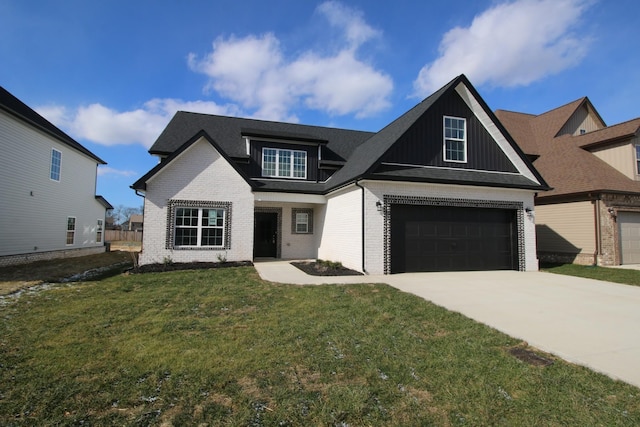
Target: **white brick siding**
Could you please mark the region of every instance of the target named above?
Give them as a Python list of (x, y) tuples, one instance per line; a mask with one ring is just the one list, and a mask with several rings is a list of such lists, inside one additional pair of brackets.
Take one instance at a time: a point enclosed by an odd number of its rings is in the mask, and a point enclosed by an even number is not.
[[(327, 196), (327, 203), (324, 215), (323, 226), (318, 253), (318, 258), (326, 260), (339, 261), (346, 267), (362, 272), (362, 235), (361, 206), (362, 189), (353, 185)], [(382, 234), (382, 229), (378, 230), (373, 229), (374, 233)]]
[[(143, 250), (140, 256), (139, 264), (160, 263), (170, 260), (174, 262), (217, 262), (220, 255), (230, 261), (240, 261), (251, 260), (253, 255), (253, 219), (254, 199), (249, 185), (206, 139), (200, 139), (191, 146), (147, 182), (144, 211), (145, 229), (143, 240)], [(231, 247), (227, 250), (197, 249), (166, 249), (167, 227), (167, 205), (170, 200), (231, 202), (232, 206), (230, 239)]]

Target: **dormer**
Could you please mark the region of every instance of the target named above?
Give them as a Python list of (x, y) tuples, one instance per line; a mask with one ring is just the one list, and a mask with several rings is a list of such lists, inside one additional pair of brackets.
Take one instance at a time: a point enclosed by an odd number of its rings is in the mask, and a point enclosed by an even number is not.
[(586, 96), (580, 106), (575, 110), (556, 135), (556, 137), (567, 135), (577, 136), (605, 128), (606, 124)]

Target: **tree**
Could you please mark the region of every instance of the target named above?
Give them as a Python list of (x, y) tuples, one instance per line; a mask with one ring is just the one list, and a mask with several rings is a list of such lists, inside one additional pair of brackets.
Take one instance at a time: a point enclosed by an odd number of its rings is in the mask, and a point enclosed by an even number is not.
[(122, 204), (115, 207), (110, 212), (107, 216), (113, 219), (114, 226), (120, 226), (124, 223), (128, 221), (131, 215), (139, 214), (143, 214), (143, 207), (126, 207)]

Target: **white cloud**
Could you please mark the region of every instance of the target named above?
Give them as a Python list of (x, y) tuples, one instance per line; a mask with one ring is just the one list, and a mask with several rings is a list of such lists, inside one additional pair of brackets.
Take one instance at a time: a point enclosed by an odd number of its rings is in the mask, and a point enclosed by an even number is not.
[(38, 112), (54, 124), (67, 132), (76, 139), (84, 139), (107, 146), (123, 144), (140, 144), (149, 148), (157, 138), (175, 113), (180, 110), (211, 114), (234, 115), (238, 113), (237, 107), (219, 105), (213, 102), (201, 101), (186, 102), (178, 99), (153, 99), (145, 103), (143, 107), (130, 111), (119, 112), (97, 103), (81, 107), (70, 113), (66, 108), (58, 106), (49, 106), (36, 108)]
[(379, 31), (371, 27), (364, 21), (362, 12), (348, 7), (336, 1), (328, 1), (318, 6), (317, 10), (326, 17), (330, 24), (337, 28), (342, 29), (345, 34), (346, 38), (351, 49), (356, 49), (366, 42), (381, 35)]
[[(149, 148), (160, 134), (176, 111), (180, 110), (212, 114), (236, 116), (251, 116), (263, 119), (297, 122), (298, 118), (292, 111), (299, 106), (338, 115), (355, 114), (358, 118), (370, 116), (389, 107), (388, 97), (393, 89), (393, 82), (388, 75), (357, 58), (356, 52), (363, 44), (380, 36), (380, 32), (369, 26), (364, 20), (361, 12), (333, 0), (320, 5), (317, 10), (341, 36), (336, 51), (327, 55), (308, 50), (294, 58), (286, 58), (279, 40), (274, 34), (250, 35), (243, 38), (232, 37), (215, 39), (211, 52), (199, 59), (194, 53), (188, 56), (188, 65), (194, 71), (207, 75), (210, 79), (205, 89), (213, 91), (232, 102), (224, 105), (208, 101), (184, 101), (177, 99), (152, 99), (139, 108), (128, 111), (119, 111), (97, 103), (84, 106), (71, 111), (59, 106), (46, 106), (38, 109), (42, 115), (77, 139), (85, 139), (102, 145), (139, 144)], [(106, 169), (103, 174), (117, 172)]]
[(139, 175), (137, 172), (129, 170), (121, 170), (109, 167), (109, 166), (100, 165), (97, 170), (97, 176), (112, 176), (131, 177)]
[(337, 51), (330, 55), (308, 50), (294, 58), (286, 58), (279, 41), (273, 33), (257, 36), (218, 38), (213, 44), (212, 52), (199, 59), (195, 54), (189, 54), (189, 65), (192, 70), (206, 74), (211, 79), (207, 87), (232, 101), (240, 104), (242, 108), (254, 111), (253, 116), (265, 119), (296, 121), (297, 117), (290, 112), (300, 103), (310, 108), (338, 115), (354, 114), (358, 117), (370, 116), (388, 107), (389, 103), (387, 99), (393, 88), (393, 82), (389, 76), (357, 58), (356, 51), (362, 44), (379, 36), (379, 32), (365, 23), (360, 12), (333, 1), (321, 4), (317, 11), (324, 16), (332, 26), (340, 30), (343, 38)]
[(589, 37), (579, 37), (574, 31), (586, 9), (591, 5), (592, 0), (518, 0), (499, 4), (476, 16), (470, 26), (465, 28), (457, 27), (447, 32), (440, 42), (438, 58), (421, 69), (413, 85), (417, 96), (426, 96), (439, 88), (457, 75), (465, 73), (474, 84), (510, 87), (525, 85), (578, 64), (585, 55), (588, 47)]

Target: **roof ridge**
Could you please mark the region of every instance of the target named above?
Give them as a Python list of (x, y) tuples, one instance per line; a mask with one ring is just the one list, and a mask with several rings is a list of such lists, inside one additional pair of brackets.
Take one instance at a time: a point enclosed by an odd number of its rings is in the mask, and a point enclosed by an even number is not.
[(544, 112), (534, 116), (539, 117), (558, 111), (556, 110), (559, 110), (565, 108), (571, 105), (571, 104), (578, 103), (578, 101), (581, 105), (585, 100), (589, 100), (587, 96), (583, 96), (583, 97), (554, 108), (550, 110)]

